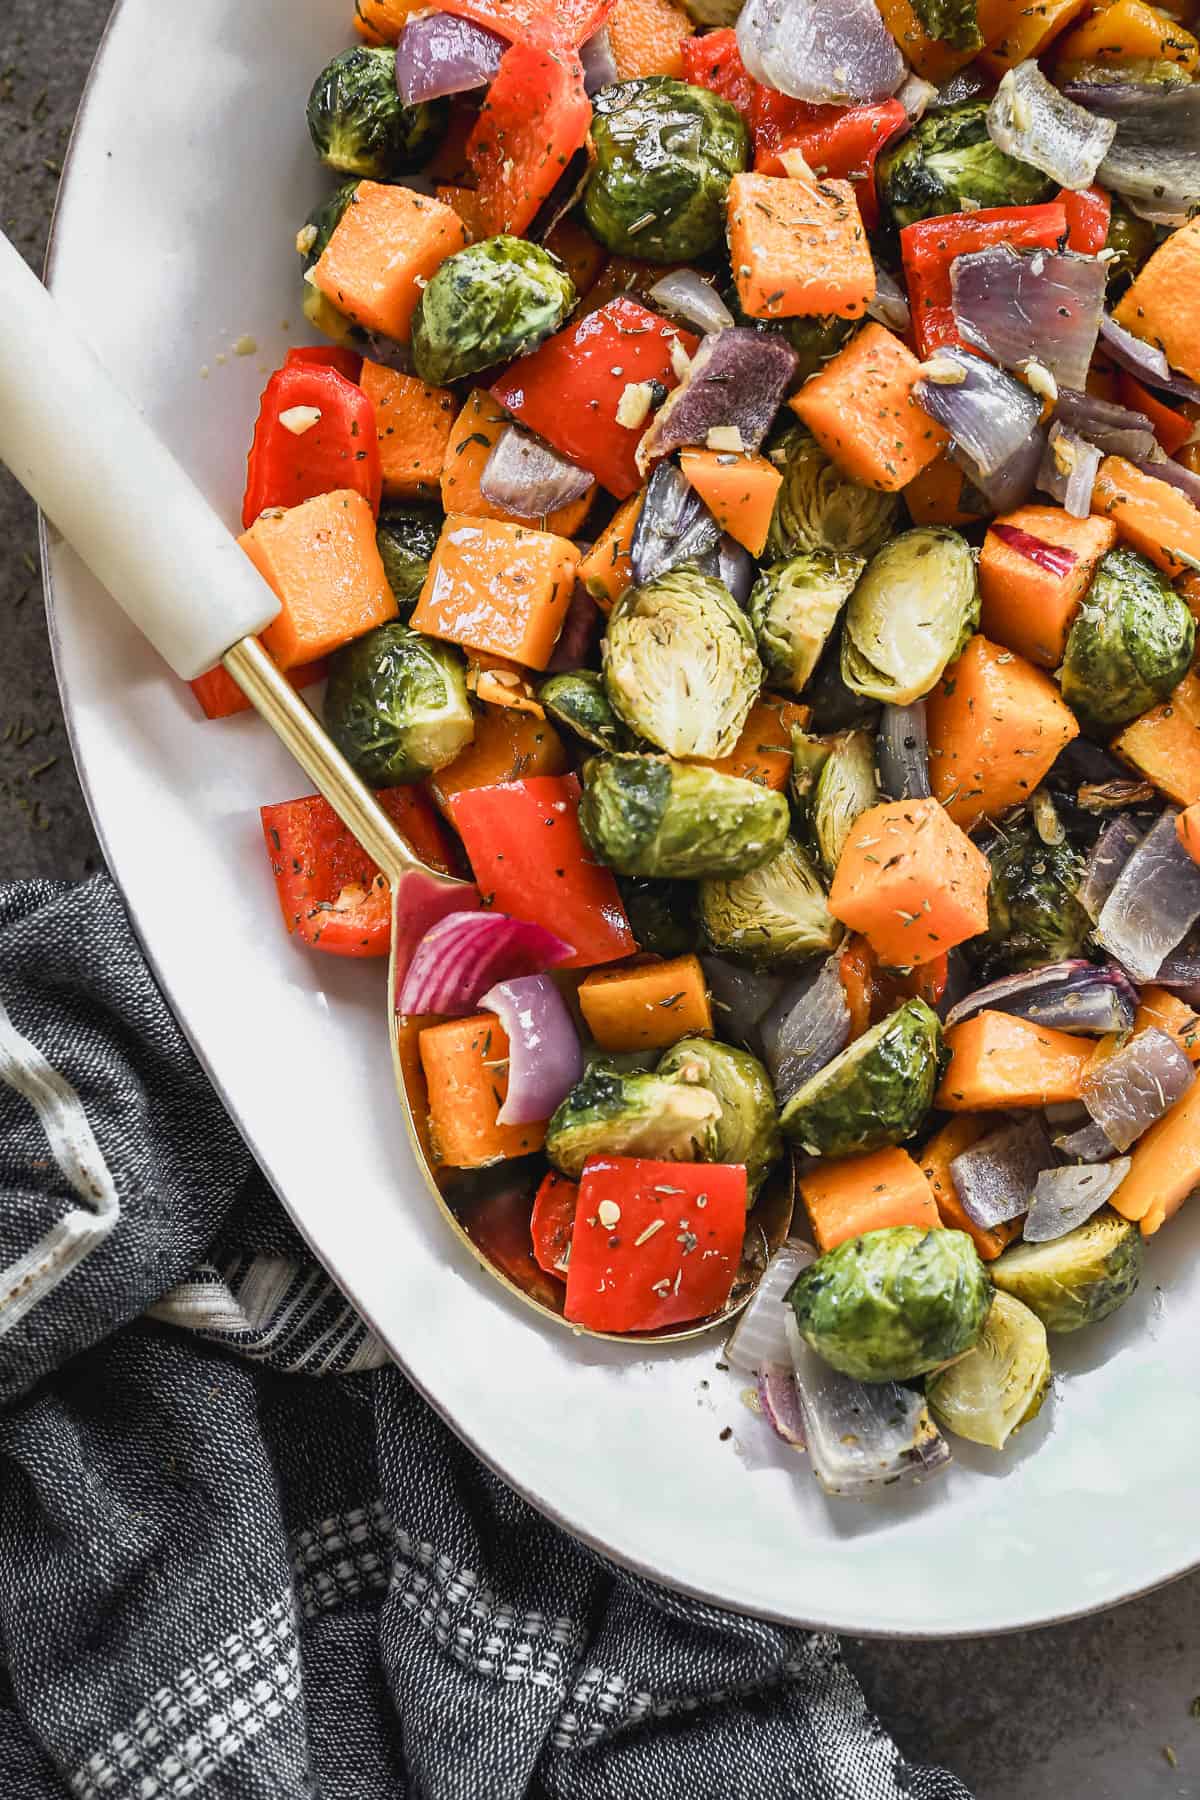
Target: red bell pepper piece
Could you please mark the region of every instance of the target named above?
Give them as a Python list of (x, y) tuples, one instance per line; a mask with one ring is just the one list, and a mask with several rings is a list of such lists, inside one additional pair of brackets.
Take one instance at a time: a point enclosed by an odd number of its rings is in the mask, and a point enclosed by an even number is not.
[(1109, 194), (1098, 185), (1080, 191), (1062, 190), (1056, 198), (1066, 211), (1068, 230), (1067, 246), (1071, 251), (1087, 255), (1096, 255), (1105, 247), (1111, 218), (1111, 200)]
[[(191, 681), (189, 685), (206, 718), (212, 719), (226, 718), (251, 709), (251, 703), (223, 666), (219, 665), (214, 669)], [(327, 660), (321, 659), (310, 663), (297, 666), (286, 672), (286, 679), (297, 690), (323, 679), (327, 671)]]
[[(383, 957), (389, 952), (392, 905), (387, 880), (323, 797), (314, 795), (261, 808), (264, 836), (287, 930), (298, 934), (310, 946), (335, 955), (350, 957)], [(452, 853), (436, 809), (420, 789), (408, 786), (381, 790), (376, 797), (403, 837), (424, 861), (448, 873), (453, 872)]]
[(729, 1297), (742, 1255), (747, 1201), (746, 1169), (743, 1165), (683, 1164), (624, 1157), (594, 1157), (584, 1165), (576, 1210), (567, 1280), (565, 1318), (594, 1330), (617, 1332), (649, 1331), (704, 1317), (718, 1310)]
[(579, 783), (575, 775), (537, 777), (464, 791), (449, 798), (451, 820), (462, 837), (484, 904), (519, 918), (545, 920), (562, 939), (574, 946), (574, 955), (559, 966), (582, 969), (630, 955), (637, 948), (611, 871), (595, 862), (583, 842), (578, 821)]
[(513, 42), (568, 45), (576, 49), (604, 25), (617, 0), (439, 0), (439, 10), (466, 18)]
[(875, 180), (875, 164), (880, 151), (907, 124), (907, 114), (901, 102), (891, 99), (878, 104), (850, 108), (804, 103), (760, 87), (756, 94), (752, 118), (756, 172), (780, 176), (787, 173), (781, 156), (789, 149), (799, 149), (813, 170), (819, 175), (853, 182), (864, 224), (871, 230), (878, 223), (879, 211)]
[[(264, 391), (249, 460), (242, 521), (247, 530), (267, 508), (289, 508), (321, 495), (343, 489), (358, 491), (378, 512), (382, 493), (382, 473), (374, 406), (366, 394), (333, 367), (293, 362), (274, 372)], [(298, 435), (282, 421), (296, 408), (312, 408), (321, 415), (316, 423)]]
[(1151, 421), (1156, 437), (1168, 456), (1174, 456), (1190, 440), (1196, 422), (1184, 416), (1162, 398), (1151, 391), (1125, 371), (1118, 371), (1118, 390), (1123, 404), (1146, 415)]
[(565, 1282), (578, 1195), (578, 1186), (552, 1170), (543, 1180), (534, 1201), (531, 1223), (533, 1253), (538, 1265), (545, 1271)]
[(756, 93), (764, 91), (744, 67), (734, 29), (727, 28), (692, 37), (684, 41), (680, 48), (684, 78), (689, 84), (706, 88), (728, 101), (750, 122)]
[(582, 66), (576, 53), (517, 43), (506, 50), (467, 144), (467, 158), (476, 178), (480, 208), (491, 234), (521, 234), (528, 228), (578, 150), (586, 143), (593, 110), (585, 90)]
[(615, 416), (627, 385), (652, 380), (671, 390), (679, 382), (671, 361), (672, 344), (678, 340), (691, 355), (699, 340), (627, 297), (614, 299), (545, 342), (538, 350), (516, 362), (492, 387), (492, 395), (516, 417), (585, 469), (617, 499), (626, 499), (638, 490), (641, 480), (634, 455), (644, 427), (622, 427)]
[(357, 385), (361, 378), (363, 359), (362, 355), (348, 348), (332, 345), (294, 347), (288, 351), (284, 366), (324, 366), (331, 367), (349, 381)]
[(1060, 201), (1023, 208), (986, 209), (975, 213), (956, 213), (923, 220), (903, 228), (900, 233), (901, 251), (918, 353), (924, 358), (943, 345), (962, 343), (956, 332), (949, 267), (959, 255), (1006, 243), (1017, 249), (1055, 249), (1066, 238), (1067, 214)]

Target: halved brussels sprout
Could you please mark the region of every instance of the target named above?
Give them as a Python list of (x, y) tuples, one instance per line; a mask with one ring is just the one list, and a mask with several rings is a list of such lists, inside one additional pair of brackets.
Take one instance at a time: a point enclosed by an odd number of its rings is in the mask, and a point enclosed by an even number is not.
[(622, 875), (689, 880), (705, 876), (733, 876), (751, 870), (775, 856), (786, 839), (789, 817), (786, 797), (749, 781), (665, 758), (626, 754), (593, 759), (586, 765), (579, 815), (583, 837), (595, 854)]
[(664, 1055), (656, 1071), (659, 1078), (691, 1086), (701, 1086), (718, 1096), (722, 1111), (715, 1128), (715, 1139), (709, 1161), (746, 1165), (749, 1198), (751, 1204), (770, 1168), (784, 1152), (771, 1080), (762, 1062), (745, 1051), (699, 1037), (681, 1040)]
[(975, 563), (970, 547), (956, 531), (940, 527), (917, 527), (894, 539), (873, 557), (852, 594), (846, 610), (842, 638), (842, 676), (848, 687), (866, 697), (891, 705), (909, 705), (932, 691), (947, 665), (956, 659), (980, 622), (980, 600)]
[(385, 505), (379, 516), (376, 539), (387, 580), (395, 598), (407, 616), (418, 600), (444, 521), (440, 507), (411, 504), (407, 505)]
[(454, 647), (423, 636), (402, 623), (390, 623), (371, 631), (331, 656), (324, 706), (325, 723), (331, 737), (364, 780), (381, 787), (416, 781), (452, 762), (474, 736), (475, 722), (467, 692), (465, 663)]
[(753, 318), (743, 311), (735, 282), (722, 290), (722, 298), (738, 324), (766, 334), (777, 333), (785, 338), (797, 355), (795, 382), (802, 383), (817, 372), (837, 353), (860, 326), (860, 321), (825, 315), (766, 320)]
[(986, 973), (1033, 968), (1043, 963), (1063, 961), (1080, 954), (1091, 929), (1091, 920), (1076, 896), (1086, 867), (1079, 851), (1067, 840), (1047, 846), (1027, 816), (1023, 815), (981, 843), (992, 867), (989, 891), (989, 927), (986, 939), (974, 941), (981, 954), (982, 968)]
[(1037, 1315), (1048, 1331), (1063, 1334), (1099, 1321), (1119, 1309), (1137, 1289), (1144, 1265), (1144, 1242), (1138, 1225), (1106, 1209), (1067, 1235), (1047, 1243), (1015, 1245), (989, 1266), (996, 1287), (1020, 1301)]
[(747, 168), (749, 141), (745, 124), (734, 107), (714, 93), (668, 76), (652, 76), (603, 88), (594, 96), (593, 139), (597, 156), (584, 191), (583, 208), (588, 225), (600, 242), (614, 252), (654, 262), (686, 261), (715, 249), (724, 239), (726, 193), (731, 177)]
[(641, 587), (628, 588), (611, 611), (602, 650), (605, 681), (611, 705), (631, 731), (673, 756), (719, 758), (732, 754), (764, 679), (751, 624), (722, 582), (685, 563)]
[(708, 946), (716, 953), (759, 966), (787, 966), (832, 949), (842, 938), (842, 928), (829, 911), (823, 885), (810, 859), (799, 843), (789, 837), (772, 858), (749, 872), (731, 878), (702, 880), (699, 891), (699, 917)]
[(1172, 692), (1189, 669), (1197, 627), (1188, 606), (1161, 572), (1140, 553), (1124, 547), (1111, 550), (1102, 559), (1070, 631), (1060, 675), (1063, 697), (1089, 729), (1112, 731), (1134, 719)]
[(806, 551), (761, 571), (747, 604), (763, 663), (773, 684), (800, 693), (812, 675), (841, 612), (865, 566), (861, 557), (820, 550)]
[(1114, 193), (1111, 202), (1111, 211), (1105, 249), (1113, 253), (1107, 265), (1106, 275), (1109, 304), (1125, 291), (1157, 246), (1156, 228), (1148, 221), (1140, 218)]
[(839, 1157), (899, 1143), (915, 1134), (932, 1105), (943, 1055), (940, 1020), (925, 1002), (915, 998), (902, 1005), (852, 1043), (800, 1088), (784, 1107), (781, 1120), (782, 1131), (810, 1154)]
[(838, 1371), (865, 1382), (909, 1381), (966, 1352), (978, 1341), (993, 1298), (991, 1283), (969, 1236), (956, 1230), (892, 1227), (847, 1240), (800, 1272), (786, 1297), (805, 1343)]
[(420, 167), (430, 158), (444, 134), (450, 113), (445, 100), (406, 106), (400, 99), (396, 82), (396, 52), (394, 46), (359, 46), (336, 55), (317, 78), (307, 105), (308, 128), (316, 151), (329, 169), (384, 182)]
[(610, 704), (603, 676), (591, 669), (553, 675), (538, 688), (538, 700), (553, 719), (566, 727), (578, 737), (602, 750), (619, 751), (629, 747), (629, 735)]
[(1039, 170), (1004, 153), (992, 141), (988, 131), (989, 101), (972, 99), (946, 110), (927, 113), (910, 132), (882, 154), (878, 164), (879, 194), (897, 229), (928, 217), (979, 209), (1023, 207), (1045, 200), (1053, 193), (1055, 184)]
[(694, 951), (697, 945), (696, 890), (693, 883), (618, 876), (617, 882), (625, 912), (640, 950), (668, 958)]
[(1052, 1379), (1045, 1325), (1029, 1308), (1005, 1292), (996, 1292), (979, 1340), (964, 1357), (927, 1379), (926, 1394), (935, 1419), (944, 1428), (972, 1442), (1000, 1451), (1014, 1432), (1038, 1415)]
[(811, 798), (809, 815), (822, 865), (829, 876), (834, 874), (851, 828), (859, 816), (879, 803), (880, 795), (875, 769), (875, 748), (873, 735), (858, 731), (844, 734), (833, 741), (817, 777)]
[(841, 471), (811, 435), (798, 423), (784, 426), (770, 446), (767, 454), (783, 475), (768, 536), (766, 554), (775, 559), (789, 558), (802, 552), (825, 551), (847, 556), (870, 557), (889, 538), (900, 512), (900, 497), (863, 486)]
[(654, 1074), (616, 1071), (609, 1063), (594, 1063), (555, 1111), (547, 1127), (545, 1149), (547, 1157), (566, 1177), (577, 1181), (588, 1158), (595, 1155), (628, 1155), (682, 1162), (715, 1160), (714, 1149), (722, 1108), (717, 1096), (702, 1085), (667, 1081)]
[(574, 285), (560, 261), (540, 245), (512, 236), (497, 236), (462, 249), (446, 259), (427, 283), (412, 321), (413, 368), (424, 382), (441, 386), (533, 350), (560, 326), (577, 302)]

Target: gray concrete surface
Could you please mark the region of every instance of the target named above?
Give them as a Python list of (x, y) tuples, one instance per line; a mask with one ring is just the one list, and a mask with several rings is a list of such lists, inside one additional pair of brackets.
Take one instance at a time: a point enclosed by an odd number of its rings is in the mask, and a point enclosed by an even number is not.
[[(847, 1642), (846, 1650), (874, 1705), (908, 1752), (952, 1766), (983, 1800), (1173, 1800), (1200, 1796), (1200, 1721), (1190, 1710), (1200, 1691), (1200, 1575), (1101, 1617), (1033, 1634), (955, 1645)], [(5, 878), (50, 877), (75, 879), (99, 865), (98, 853), (71, 764), (56, 698), (43, 620), (32, 509), (0, 470), (0, 872)], [(107, 0), (0, 0), (0, 221), (32, 261), (39, 262), (75, 104), (108, 9)]]

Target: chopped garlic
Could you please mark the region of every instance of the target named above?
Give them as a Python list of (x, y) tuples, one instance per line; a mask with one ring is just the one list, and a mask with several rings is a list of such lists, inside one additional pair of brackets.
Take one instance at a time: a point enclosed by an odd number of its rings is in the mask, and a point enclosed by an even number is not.
[(255, 339), (249, 335), (243, 335), (234, 343), (233, 348), (235, 354), (240, 357), (247, 357), (256, 354), (258, 350), (258, 345)]
[(303, 436), (320, 422), (322, 415), (320, 408), (309, 406), (299, 405), (281, 412), (279, 416), (279, 423), (288, 431), (298, 437)]
[(625, 386), (616, 410), (616, 422), (622, 427), (636, 429), (644, 423), (650, 413), (654, 396), (654, 390), (651, 381), (630, 382)]
[(305, 225), (297, 234), (295, 240), (296, 253), (305, 257), (312, 249), (319, 235), (317, 226), (310, 223)]
[(1044, 400), (1054, 403), (1058, 400), (1058, 385), (1052, 372), (1043, 364), (1035, 359), (1030, 359), (1023, 367), (1021, 372), (1026, 383), (1032, 392)]
[(706, 440), (707, 448), (711, 451), (722, 452), (743, 452), (745, 447), (740, 430), (737, 426), (718, 426), (708, 429)]
[(966, 380), (966, 369), (952, 357), (934, 355), (921, 365), (919, 373), (923, 378), (939, 386), (953, 386), (962, 385)]
[(691, 359), (686, 349), (678, 337), (673, 337), (671, 344), (671, 365), (677, 380), (683, 381), (689, 373), (691, 366)]
[(1053, 459), (1057, 472), (1064, 477), (1069, 477), (1075, 469), (1077, 462), (1077, 454), (1074, 444), (1062, 434), (1055, 438), (1053, 445)]
[(620, 1222), (621, 1210), (618, 1204), (611, 1200), (605, 1199), (600, 1202), (597, 1208), (597, 1216), (601, 1225), (607, 1229), (613, 1228)]
[(799, 148), (790, 148), (779, 153), (779, 160), (783, 165), (787, 175), (790, 179), (814, 181), (815, 177), (813, 169)]

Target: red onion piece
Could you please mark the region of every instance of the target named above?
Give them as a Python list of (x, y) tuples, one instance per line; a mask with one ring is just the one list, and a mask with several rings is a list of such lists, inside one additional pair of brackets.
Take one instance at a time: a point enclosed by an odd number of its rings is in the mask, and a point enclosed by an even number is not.
[(1070, 517), (1087, 518), (1090, 514), (1095, 481), (1102, 459), (1101, 450), (1056, 420), (1051, 426), (1038, 470), (1037, 486), (1061, 504)]
[(905, 78), (895, 96), (903, 106), (910, 125), (917, 125), (938, 98), (938, 89), (934, 84), (910, 72)]
[(664, 312), (703, 333), (711, 333), (734, 327), (734, 316), (717, 293), (712, 282), (693, 269), (685, 268), (670, 272), (649, 289), (647, 299)]
[(906, 706), (883, 705), (876, 737), (876, 758), (879, 783), (883, 794), (893, 800), (930, 798), (932, 793), (925, 703), (923, 699)]
[(785, 1104), (804, 1083), (828, 1064), (849, 1042), (850, 1014), (840, 974), (840, 956), (835, 952), (814, 971), (807, 972), (796, 982), (791, 984), (761, 1020), (760, 1031), (765, 1061), (770, 1072), (780, 1106)]
[(641, 586), (687, 561), (700, 561), (717, 547), (722, 532), (705, 504), (676, 466), (664, 461), (652, 473), (631, 545), (631, 559), (635, 584)]
[(740, 606), (745, 606), (758, 574), (758, 566), (749, 552), (726, 532), (719, 540), (716, 551), (716, 574)]
[(1177, 990), (1189, 989), (1200, 986), (1200, 958), (1183, 955), (1173, 955), (1166, 958), (1155, 976), (1155, 984)]
[(1192, 1065), (1177, 1044), (1163, 1032), (1152, 1027), (1142, 1030), (1083, 1077), (1082, 1096), (1086, 1108), (1117, 1150), (1125, 1151), (1177, 1101), (1195, 1077)]
[(1200, 507), (1200, 477), (1170, 458), (1132, 458), (1134, 465), (1142, 472), (1164, 482), (1180, 491), (1196, 506)]
[(787, 1242), (774, 1253), (750, 1302), (741, 1314), (725, 1349), (724, 1360), (741, 1373), (754, 1375), (765, 1369), (784, 1369), (792, 1381), (791, 1359), (786, 1324), (789, 1309), (785, 1305), (786, 1294), (799, 1273), (816, 1259), (816, 1253), (806, 1245)]
[(704, 955), (701, 959), (714, 1010), (717, 1037), (749, 1048), (756, 1055), (762, 1055), (761, 1021), (787, 988), (786, 979), (728, 963), (714, 956)]
[(1189, 83), (1123, 82), (1068, 83), (1063, 90), (1069, 99), (1084, 106), (1092, 115), (1116, 123), (1116, 136), (1098, 171), (1102, 186), (1123, 195), (1142, 215), (1165, 223), (1180, 222), (1200, 205), (1200, 89)]
[(575, 671), (587, 666), (592, 657), (601, 634), (603, 615), (596, 603), (582, 583), (576, 582), (554, 651), (546, 667), (547, 674)]
[(806, 1444), (803, 1415), (794, 1373), (789, 1365), (784, 1367), (771, 1367), (761, 1370), (757, 1377), (757, 1391), (762, 1411), (775, 1433), (790, 1447), (802, 1450)]
[(1018, 252), (1005, 244), (955, 257), (950, 270), (955, 319), (960, 336), (1012, 371), (1036, 360), (1067, 387), (1083, 388), (1094, 353), (1104, 308), (1105, 268), (1097, 260), (1065, 251)]
[(1091, 1120), (1085, 1125), (1077, 1128), (1069, 1134), (1056, 1136), (1054, 1140), (1055, 1149), (1072, 1161), (1092, 1164), (1110, 1161), (1115, 1148), (1101, 1127)]
[(1005, 1012), (1039, 1025), (1079, 1035), (1099, 1036), (1131, 1029), (1138, 1005), (1138, 993), (1122, 970), (1111, 966), (1099, 967), (1080, 957), (1003, 977), (974, 992), (954, 1006), (945, 1020), (950, 1027), (985, 1010)]
[(547, 1120), (583, 1075), (584, 1059), (576, 1028), (563, 998), (548, 975), (536, 974), (500, 981), (481, 996), (478, 1006), (497, 1015), (509, 1041), (508, 1092), (496, 1119), (500, 1125), (523, 1125)]
[(1095, 938), (1139, 983), (1152, 980), (1168, 954), (1177, 947), (1200, 916), (1200, 869), (1180, 843), (1175, 826), (1176, 812), (1169, 808), (1127, 859), (1103, 907), (1096, 927)]
[(1070, 574), (1078, 559), (1076, 553), (1070, 549), (1051, 544), (1021, 529), (998, 520), (990, 526), (992, 533), (1004, 543), (1042, 569), (1061, 580)]
[(398, 1010), (405, 1015), (467, 1016), (477, 1006), (480, 996), (496, 983), (543, 972), (572, 956), (574, 948), (541, 926), (490, 911), (465, 912), (460, 909), (442, 918), (420, 937), (399, 994)]
[(817, 103), (849, 104), (880, 101), (893, 95), (904, 81), (907, 66), (872, 0), (791, 0), (746, 0), (737, 23), (737, 43), (747, 70), (757, 80), (792, 98)]
[(579, 52), (584, 74), (584, 87), (589, 99), (603, 88), (615, 84), (619, 79), (619, 72), (607, 25), (602, 27), (582, 45)]
[(734, 326), (710, 333), (702, 340), (685, 375), (653, 419), (638, 445), (638, 463), (645, 471), (654, 460), (689, 445), (704, 445), (711, 429), (732, 427), (738, 431), (743, 449), (753, 453), (759, 449), (795, 376), (797, 355), (780, 335)]
[[(964, 510), (976, 510), (982, 514), (1008, 513), (1015, 510), (1031, 499), (1045, 453), (1046, 433), (1039, 425), (1000, 469), (984, 474), (959, 444), (952, 443), (949, 454), (969, 478), (960, 495), (960, 502)], [(973, 493), (968, 498), (968, 485)]]
[(1110, 1199), (1127, 1175), (1131, 1166), (1129, 1158), (1119, 1158), (1092, 1166), (1058, 1168), (1043, 1172), (1039, 1177), (1022, 1232), (1025, 1242), (1036, 1243), (1055, 1241), (1084, 1223)]
[(1055, 407), (1055, 417), (1063, 426), (1085, 439), (1103, 453), (1133, 458), (1152, 454), (1156, 445), (1153, 423), (1145, 414), (1119, 404), (1061, 385)]
[(1030, 59), (1005, 72), (988, 112), (988, 130), (992, 141), (1005, 153), (1040, 170), (1068, 190), (1083, 190), (1095, 181), (1098, 168), (1112, 145), (1117, 128), (1114, 121), (1097, 117), (1064, 97), (1044, 76), (1035, 60)]
[(1172, 394), (1182, 399), (1200, 403), (1200, 386), (1171, 370), (1164, 351), (1132, 334), (1107, 314), (1101, 322), (1100, 337), (1110, 358), (1120, 366), (1137, 377), (1145, 386)]
[(1113, 819), (1104, 829), (1091, 850), (1077, 894), (1080, 903), (1091, 919), (1096, 922), (1123, 868), (1141, 841), (1143, 834), (1129, 818), (1122, 816)]
[(956, 1192), (965, 1211), (979, 1227), (986, 1230), (1021, 1216), (1026, 1211), (1040, 1172), (1055, 1165), (1054, 1153), (1041, 1116), (1030, 1115), (993, 1132), (951, 1160), (950, 1171)]
[(396, 47), (396, 85), (402, 103), (412, 105), (488, 86), (494, 78), (507, 45), (504, 39), (469, 20), (442, 12), (432, 12), (409, 21), (401, 34)]
[(402, 990), (415, 955), (430, 930), (449, 916), (468, 917), (483, 903), (476, 887), (467, 885), (448, 885), (423, 869), (415, 869), (400, 875), (393, 890), (392, 903), (393, 958), (396, 1011), (405, 1011), (400, 1002)]
[(912, 391), (919, 406), (953, 435), (957, 447), (968, 456), (978, 476), (986, 478), (1012, 464), (1029, 443), (1038, 426), (1041, 410), (1039, 402), (1027, 387), (1002, 370), (968, 352), (950, 347), (937, 350)]
[(540, 519), (582, 497), (594, 486), (594, 477), (541, 439), (514, 425), (508, 425), (494, 444), (480, 477), (481, 497), (496, 506), (530, 520)]
[(907, 334), (911, 326), (911, 312), (906, 292), (891, 273), (876, 261), (876, 291), (866, 308), (867, 315), (899, 335)]

